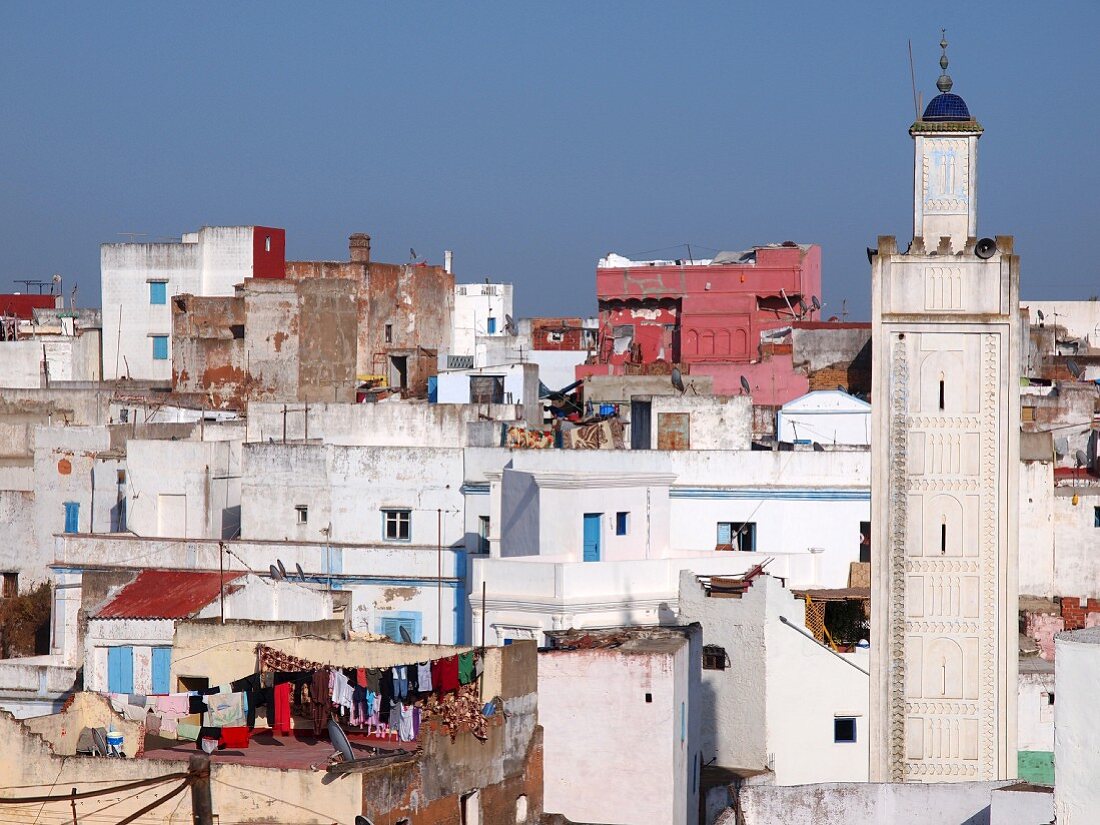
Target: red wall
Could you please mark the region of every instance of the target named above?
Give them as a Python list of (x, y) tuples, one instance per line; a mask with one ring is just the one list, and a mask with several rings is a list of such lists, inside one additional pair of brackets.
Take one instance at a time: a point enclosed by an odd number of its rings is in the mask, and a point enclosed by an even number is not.
[[(755, 263), (719, 265), (678, 265), (596, 269), (597, 295), (600, 302), (600, 337), (597, 361), (620, 374), (628, 363), (648, 364), (658, 360), (693, 365), (692, 373), (713, 375), (715, 394), (740, 393), (740, 376), (746, 375), (761, 403), (782, 403), (806, 392), (806, 378), (794, 375), (790, 357), (761, 360), (760, 333), (789, 325), (795, 320), (787, 308), (784, 293), (797, 311), (800, 296), (809, 307), (812, 296), (821, 296), (821, 248), (813, 244), (804, 250), (799, 247), (757, 247)], [(614, 353), (614, 327), (632, 326), (634, 346), (630, 352)]]
[[(285, 229), (255, 226), (253, 241), (253, 278), (282, 279), (286, 277), (285, 245)], [(267, 241), (270, 237), (270, 252), (267, 248)]]
[(42, 309), (55, 307), (57, 296), (46, 294), (2, 294), (0, 298), (0, 315), (14, 315), (23, 320), (30, 320), (33, 315), (32, 310), (37, 308)]

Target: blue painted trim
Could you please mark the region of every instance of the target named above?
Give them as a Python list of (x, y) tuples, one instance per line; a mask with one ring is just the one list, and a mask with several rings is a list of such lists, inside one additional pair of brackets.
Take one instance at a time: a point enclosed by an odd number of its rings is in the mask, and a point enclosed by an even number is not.
[(487, 483), (463, 483), (460, 488), (460, 492), (464, 495), (488, 495), (490, 492), (490, 485)]
[(756, 488), (743, 489), (694, 487), (672, 487), (669, 492), (670, 499), (737, 500), (783, 500), (806, 501), (870, 501), (871, 495), (869, 490), (819, 489), (778, 489)]
[(467, 586), (467, 555), (465, 551), (457, 551), (455, 557), (454, 577), (459, 581), (454, 593), (453, 622), (454, 629), (453, 642), (457, 647), (466, 644), (466, 629), (465, 624), (468, 587)]
[[(383, 621), (387, 619), (391, 619), (408, 622), (412, 622), (412, 631), (410, 631), (413, 641), (417, 644), (421, 643), (423, 637), (422, 614), (420, 611), (381, 611), (376, 614), (376, 632), (382, 635), (387, 635), (383, 629)], [(394, 641), (400, 641), (399, 637)]]

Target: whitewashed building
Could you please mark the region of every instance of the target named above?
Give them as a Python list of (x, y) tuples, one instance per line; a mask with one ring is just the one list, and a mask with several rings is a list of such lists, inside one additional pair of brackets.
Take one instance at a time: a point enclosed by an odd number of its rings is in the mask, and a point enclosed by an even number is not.
[(101, 245), (101, 291), (103, 359), (102, 373), (105, 380), (127, 379), (167, 381), (172, 377), (171, 331), (172, 327), (171, 297), (184, 293), (201, 296), (233, 296), (235, 285), (250, 277), (285, 278), (285, 230), (257, 226), (203, 227), (197, 232), (185, 233), (179, 241), (144, 243), (110, 243)]
[(659, 628), (616, 628), (591, 633), (574, 631), (551, 634), (551, 648), (538, 654), (539, 721), (544, 731), (543, 757), (544, 809), (577, 822), (612, 822), (624, 825), (695, 825), (699, 820), (699, 795), (703, 758), (699, 748), (701, 737), (700, 644), (698, 627), (663, 627)]
[[(515, 334), (513, 315), (513, 285), (504, 283), (454, 284), (454, 311), (450, 355), (475, 359), (479, 348), (483, 350), (492, 344), (487, 339), (504, 339)], [(471, 359), (469, 366), (475, 364)]]
[(111, 592), (101, 606), (88, 605), (89, 616), (83, 654), (85, 690), (142, 695), (174, 693), (178, 687), (169, 680), (176, 623), (189, 619), (222, 618), (227, 620), (320, 621), (333, 618), (334, 594), (318, 587), (290, 581), (273, 581), (250, 574), (150, 569), (143, 569), (132, 581)]
[(781, 407), (777, 415), (777, 437), (781, 443), (815, 443), (823, 445), (870, 445), (871, 407), (868, 403), (841, 390), (817, 390), (788, 402)]
[(680, 574), (679, 620), (683, 623), (699, 622), (703, 636), (701, 746), (704, 763), (742, 771), (771, 770), (776, 785), (796, 785), (827, 782), (866, 782), (868, 777), (868, 653), (864, 649), (841, 654), (817, 642), (805, 625), (805, 605), (771, 575), (758, 576), (740, 598), (720, 597), (712, 592), (708, 581), (685, 571)]
[(736, 575), (770, 558), (769, 572), (798, 587), (846, 587), (851, 563), (860, 560), (861, 529), (869, 533), (869, 454), (865, 451), (840, 452), (515, 450), (499, 473), (481, 464), (487, 483), (466, 482), (467, 509), (482, 506), (470, 500), (488, 496), (488, 554), (471, 557), (471, 610), (475, 635), (481, 629), (481, 587), (485, 584), (487, 635), (492, 640), (539, 638), (547, 630), (659, 623), (675, 617), (681, 569), (703, 574)]

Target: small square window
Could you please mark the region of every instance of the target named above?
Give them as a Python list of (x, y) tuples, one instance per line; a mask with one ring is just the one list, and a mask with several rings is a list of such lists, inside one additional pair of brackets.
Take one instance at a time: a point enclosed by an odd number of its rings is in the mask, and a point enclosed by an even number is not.
[(628, 512), (616, 512), (616, 536), (625, 536), (628, 532)]
[(160, 281), (154, 281), (149, 283), (150, 293), (150, 304), (155, 305), (166, 305), (166, 282)]
[(648, 703), (652, 703), (652, 693), (645, 693), (645, 702)]
[(1047, 706), (1055, 706), (1055, 693), (1053, 691), (1044, 694), (1046, 701)]
[(385, 343), (393, 343), (393, 325), (388, 323), (384, 327), (384, 331)]
[(271, 235), (267, 235), (265, 238), (265, 252), (271, 252)]
[(1094, 527), (1100, 528), (1100, 506), (1096, 506), (1098, 507), (1094, 507)]
[(834, 719), (834, 743), (853, 743), (857, 741), (856, 732), (856, 719), (853, 717), (838, 717)]
[(152, 335), (153, 360), (168, 360), (168, 337), (165, 335)]
[(706, 670), (725, 670), (727, 665), (727, 655), (725, 649), (719, 646), (711, 645), (706, 645), (703, 649), (702, 667)]
[(382, 511), (383, 515), (383, 539), (387, 541), (402, 541), (407, 542), (411, 540), (411, 511), (407, 509), (387, 509)]
[(718, 522), (717, 527), (717, 541), (718, 549), (751, 552), (756, 550), (756, 522)]
[(296, 505), (295, 507), (297, 524), (308, 524), (308, 505)]

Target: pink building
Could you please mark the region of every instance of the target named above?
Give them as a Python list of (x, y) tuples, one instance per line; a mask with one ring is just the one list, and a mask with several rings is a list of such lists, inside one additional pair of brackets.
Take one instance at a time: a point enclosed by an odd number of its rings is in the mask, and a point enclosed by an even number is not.
[(762, 352), (760, 334), (804, 318), (812, 321), (816, 311), (814, 301), (821, 291), (821, 247), (787, 243), (755, 247), (745, 252), (723, 252), (708, 260), (633, 261), (612, 253), (598, 263), (596, 275), (600, 323), (596, 362), (577, 367), (577, 376), (660, 373), (677, 364), (689, 375), (712, 375), (715, 394), (742, 393), (741, 376), (749, 382), (756, 404), (782, 404), (808, 391), (807, 376), (795, 374), (788, 354)]

